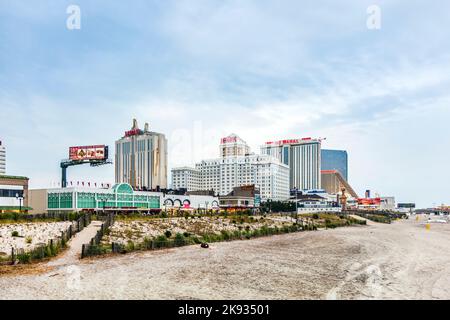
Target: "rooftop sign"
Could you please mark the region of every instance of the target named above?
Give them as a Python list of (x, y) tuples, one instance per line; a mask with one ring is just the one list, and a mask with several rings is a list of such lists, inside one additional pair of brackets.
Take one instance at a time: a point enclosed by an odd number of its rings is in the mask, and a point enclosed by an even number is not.
[(291, 139), (275, 141), (271, 141), (264, 143), (267, 145), (277, 145), (294, 144), (298, 144), (306, 141), (310, 141), (314, 140), (310, 137), (306, 137), (308, 138), (295, 139)]
[(222, 138), (221, 140), (221, 144), (230, 143), (236, 143), (237, 141), (237, 137), (235, 136), (230, 136), (228, 137)]
[(133, 129), (125, 132), (125, 137), (135, 136), (137, 135), (141, 135), (143, 133), (142, 130), (138, 129)]

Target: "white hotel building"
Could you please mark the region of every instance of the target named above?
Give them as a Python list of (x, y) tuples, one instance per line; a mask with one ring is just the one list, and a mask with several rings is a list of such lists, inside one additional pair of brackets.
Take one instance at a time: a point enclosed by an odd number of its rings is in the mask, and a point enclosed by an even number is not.
[(6, 174), (6, 150), (5, 146), (2, 145), (2, 141), (0, 141), (0, 174)]
[(236, 135), (233, 134), (221, 140), (220, 149), (220, 153), (221, 157), (216, 159), (204, 160), (196, 164), (196, 169), (190, 168), (189, 172), (188, 170), (179, 168), (172, 170), (172, 186), (175, 188), (187, 188), (190, 192), (189, 186), (195, 185), (194, 179), (199, 176), (200, 178), (200, 188), (197, 190), (213, 190), (220, 195), (228, 195), (235, 187), (249, 185), (253, 184), (260, 189), (260, 194), (263, 201), (270, 199), (275, 200), (285, 200), (289, 198), (289, 167), (279, 161), (275, 158), (268, 155), (260, 155), (250, 154), (250, 150), (247, 144)]
[(184, 188), (188, 191), (195, 191), (202, 190), (201, 178), (201, 174), (199, 170), (193, 168), (187, 167), (181, 167), (177, 168), (173, 168), (171, 171), (172, 175), (172, 189), (179, 189)]

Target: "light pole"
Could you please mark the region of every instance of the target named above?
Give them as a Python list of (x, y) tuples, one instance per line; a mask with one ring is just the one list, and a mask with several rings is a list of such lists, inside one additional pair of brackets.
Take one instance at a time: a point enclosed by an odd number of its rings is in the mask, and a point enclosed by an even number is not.
[(207, 201), (205, 201), (205, 213), (207, 216), (208, 212), (208, 206), (209, 202)]
[(16, 198), (19, 202), (19, 213), (21, 213), (22, 209), (22, 203), (23, 197), (18, 194), (20, 193), (16, 193)]

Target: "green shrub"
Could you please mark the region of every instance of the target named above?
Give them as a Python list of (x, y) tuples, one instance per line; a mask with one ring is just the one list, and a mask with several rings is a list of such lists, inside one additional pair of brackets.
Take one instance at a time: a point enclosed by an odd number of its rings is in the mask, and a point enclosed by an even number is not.
[(185, 238), (183, 234), (179, 233), (177, 233), (175, 237), (175, 246), (181, 246), (185, 245)]
[(67, 243), (66, 239), (64, 238), (66, 237), (62, 237), (61, 240), (61, 247), (64, 248), (66, 247)]
[(224, 240), (222, 234), (210, 234), (209, 236), (210, 242), (219, 242)]
[(11, 234), (12, 237), (19, 237), (19, 235), (18, 231), (13, 231)]
[(53, 256), (51, 247), (49, 246), (51, 245), (47, 245), (44, 250), (44, 253), (45, 257), (51, 257)]
[(104, 254), (108, 252), (108, 249), (99, 245), (92, 245), (94, 246), (90, 246), (89, 249), (88, 253), (87, 253), (89, 256), (100, 255)]
[(210, 242), (210, 236), (208, 234), (204, 234), (203, 236), (202, 234), (201, 241), (201, 242), (205, 242), (206, 243)]
[(51, 251), (51, 256), (56, 256), (59, 251), (58, 249), (58, 245), (52, 244), (54, 245), (51, 245), (49, 246)]
[(32, 242), (32, 237), (31, 236), (27, 236), (25, 239), (25, 241), (27, 244), (31, 244)]
[(128, 252), (131, 252), (135, 250), (135, 245), (133, 241), (129, 240), (127, 243), (126, 248), (125, 246), (125, 250)]
[(188, 232), (184, 232), (183, 234), (185, 238), (188, 238), (192, 235)]
[(150, 249), (151, 247), (151, 239), (147, 237), (144, 237), (143, 241), (143, 245), (146, 249)]
[(224, 230), (221, 230), (221, 233), (223, 240), (228, 241), (231, 239), (231, 235), (228, 231)]
[(17, 257), (18, 261), (23, 264), (26, 264), (31, 262), (31, 255), (32, 254), (24, 252), (26, 253), (24, 253), (18, 254)]
[(167, 246), (168, 244), (168, 240), (166, 236), (165, 235), (161, 235), (157, 237), (155, 241), (155, 247), (158, 248), (162, 248)]
[(201, 238), (194, 236), (196, 237), (193, 237), (191, 238), (194, 243), (196, 244), (200, 244), (202, 243)]
[(314, 213), (312, 217), (314, 217), (312, 218), (316, 220), (319, 219), (319, 215), (316, 213)]
[(172, 234), (173, 233), (169, 230), (168, 229), (165, 233), (166, 238), (171, 238)]
[(233, 233), (234, 238), (238, 238), (237, 239), (241, 238), (241, 232), (237, 230)]
[(45, 248), (43, 247), (37, 247), (39, 248), (35, 248), (31, 253), (31, 258), (36, 260), (39, 259), (43, 259), (45, 256)]

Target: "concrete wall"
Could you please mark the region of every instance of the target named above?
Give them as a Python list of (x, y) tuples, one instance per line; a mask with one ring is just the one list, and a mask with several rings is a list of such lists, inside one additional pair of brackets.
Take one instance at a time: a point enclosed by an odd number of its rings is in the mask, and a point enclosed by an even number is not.
[(47, 189), (39, 189), (37, 190), (29, 190), (29, 203), (31, 208), (33, 208), (34, 209), (29, 212), (33, 214), (46, 213), (47, 211)]

